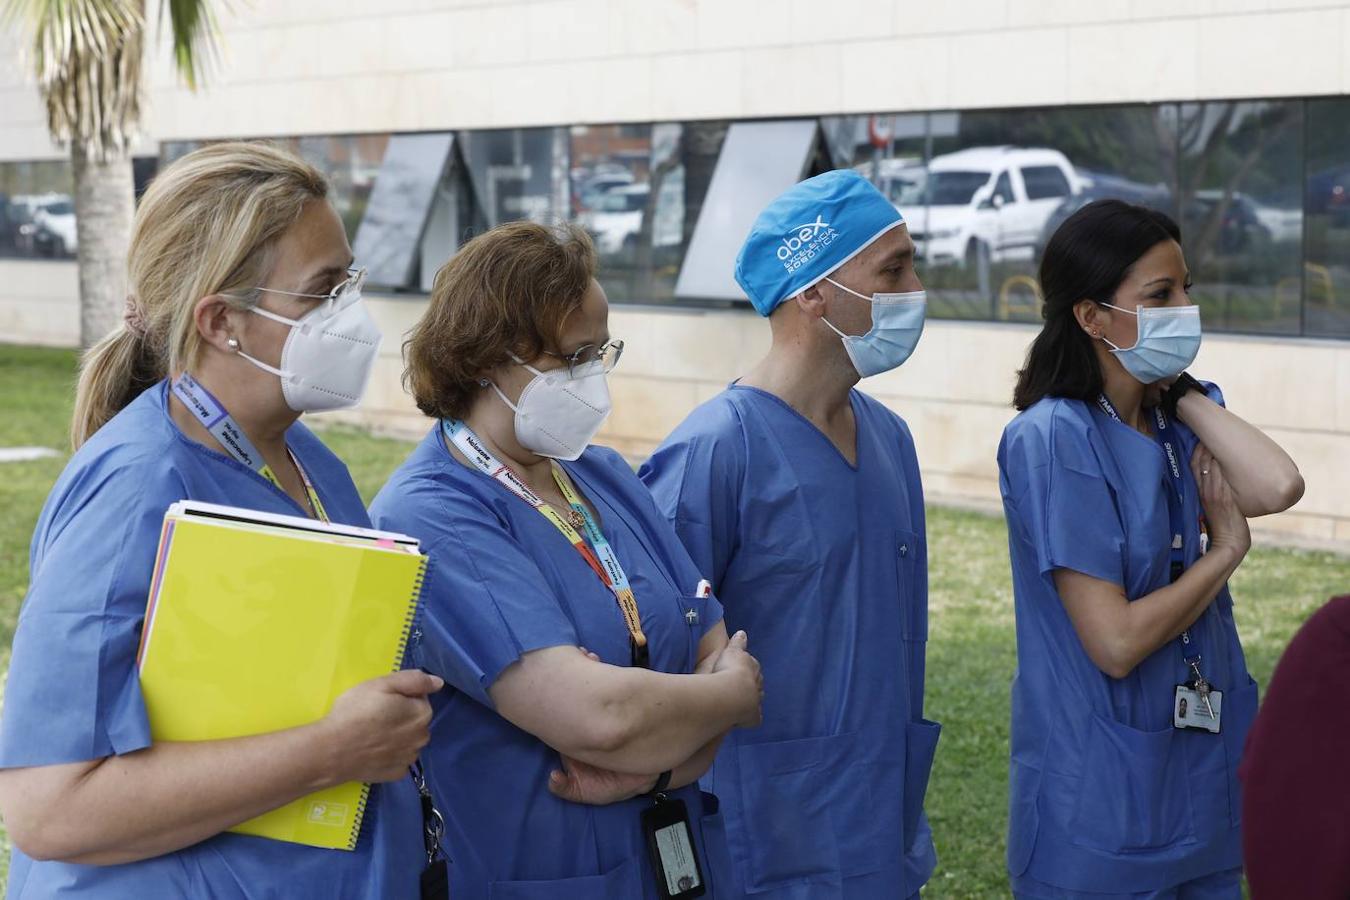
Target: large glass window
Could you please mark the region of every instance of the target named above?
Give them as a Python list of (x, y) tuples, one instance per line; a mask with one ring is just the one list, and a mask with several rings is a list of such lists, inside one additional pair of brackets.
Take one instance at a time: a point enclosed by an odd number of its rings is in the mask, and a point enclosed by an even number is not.
[(1350, 337), (1350, 99), (1308, 100), (1306, 108), (1306, 174), (1302, 199), (1305, 216), (1305, 255), (1303, 289), (1304, 332), (1311, 335)]
[(928, 154), (921, 186), (901, 199), (920, 253), (921, 274), (930, 292), (930, 309), (935, 316), (1036, 322), (1041, 314), (1037, 269), (1046, 241), (1067, 217), (1093, 199), (1113, 197), (1169, 209), (1175, 157), (1174, 138), (1159, 129), (1164, 118), (1159, 107), (1114, 107), (934, 114), (929, 117)]
[(1186, 258), (1194, 283), (1192, 298), (1201, 305), (1205, 326), (1230, 331), (1297, 334), (1300, 330), (1303, 285), (1302, 256), (1303, 104), (1299, 102), (1219, 102), (1181, 105), (1177, 110), (1176, 125), (1180, 154), (1178, 170), (1178, 205)]
[[(65, 160), (0, 162), (0, 258), (73, 259), (78, 251), (73, 179), (69, 162)], [(136, 156), (132, 161), (134, 191), (138, 199), (157, 169), (157, 158)]]
[(41, 258), (70, 258), (78, 249), (73, 202), (73, 186), (70, 165), (64, 160), (0, 163), (0, 257)]
[[(913, 238), (933, 317), (1032, 322), (1041, 319), (1038, 269), (1047, 241), (1069, 216), (1094, 199), (1117, 198), (1163, 210), (1177, 220), (1207, 330), (1350, 337), (1350, 99), (1330, 98), (1290, 101), (1228, 101), (961, 112), (883, 113), (743, 122), (713, 121), (503, 129), (417, 135), (350, 135), (276, 139), (317, 164), (333, 182), (333, 199), (353, 240), (381, 264), (380, 287), (427, 291), (437, 267), (473, 234), (509, 220), (574, 221), (590, 233), (599, 254), (601, 279), (614, 303), (743, 303), (732, 273), (735, 251), (757, 209), (794, 180), (836, 167), (863, 173), (902, 213)], [(56, 256), (73, 250), (69, 166), (60, 162), (0, 164), (0, 255)], [(175, 159), (201, 143), (164, 143), (163, 160)]]
[(570, 199), (572, 219), (588, 231), (595, 243), (600, 260), (601, 281), (613, 299), (655, 302), (672, 299), (685, 239), (685, 169), (682, 156), (683, 130), (679, 124), (578, 126), (571, 129)]
[(568, 216), (568, 167), (567, 128), (532, 128), (501, 130), (459, 132), (461, 151), (476, 195), (479, 199), (488, 228), (509, 221), (524, 220), (547, 223), (563, 220)]
[[(327, 176), (330, 182), (330, 199), (343, 221), (349, 240), (355, 239), (390, 139), (389, 134), (364, 134), (360, 135), (287, 137), (270, 138), (266, 140), (303, 157)], [(161, 161), (165, 165), (213, 141), (176, 141), (164, 143), (161, 148)]]

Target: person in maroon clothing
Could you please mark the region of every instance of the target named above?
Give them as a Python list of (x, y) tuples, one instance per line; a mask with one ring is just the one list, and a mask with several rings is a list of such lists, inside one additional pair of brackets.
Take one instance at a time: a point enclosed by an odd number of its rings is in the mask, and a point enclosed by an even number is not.
[(1350, 767), (1345, 762), (1350, 759), (1350, 599), (1349, 595), (1332, 599), (1302, 626), (1279, 661), (1247, 742), (1239, 773), (1243, 786), (1244, 859), (1253, 899), (1345, 900), (1350, 894)]

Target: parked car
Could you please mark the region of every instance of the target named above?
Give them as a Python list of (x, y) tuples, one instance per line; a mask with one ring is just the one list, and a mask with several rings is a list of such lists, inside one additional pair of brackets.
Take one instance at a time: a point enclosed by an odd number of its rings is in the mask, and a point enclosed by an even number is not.
[[(1261, 213), (1261, 208), (1248, 196), (1240, 192), (1234, 192), (1229, 198), (1220, 220), (1217, 241), (1217, 251), (1222, 254), (1233, 254), (1271, 243), (1274, 237), (1274, 232)], [(1213, 216), (1224, 199), (1224, 190), (1198, 190), (1184, 208), (1184, 224), (1194, 231), (1203, 227)]]
[(34, 232), (33, 237), (34, 251), (42, 255), (51, 256), (66, 256), (76, 254), (78, 247), (75, 211), (70, 198), (62, 196), (36, 205), (33, 215)]
[(930, 265), (955, 264), (964, 268), (984, 262), (1032, 258), (1047, 220), (1064, 200), (1080, 192), (1085, 184), (1064, 154), (1054, 149), (997, 146), (971, 148), (932, 158), (915, 195), (903, 194), (897, 207), (910, 210), (910, 232), (922, 261)]
[(1335, 227), (1342, 228), (1350, 226), (1350, 165), (1339, 165), (1308, 175), (1306, 186), (1305, 209), (1308, 215), (1325, 214), (1330, 216), (1331, 224)]
[(573, 183), (574, 187), (573, 204), (576, 211), (586, 211), (595, 209), (605, 195), (613, 190), (633, 185), (635, 181), (633, 174), (629, 171), (620, 167), (606, 165), (588, 173), (573, 169)]
[[(877, 189), (900, 209), (902, 198), (921, 197), (927, 169), (916, 157), (884, 158), (877, 162), (869, 161), (856, 164), (852, 168), (861, 175), (871, 181)], [(908, 215), (912, 209), (901, 209), (902, 213)]]
[[(644, 182), (612, 188), (599, 197), (593, 208), (578, 215), (577, 220), (592, 236), (598, 251), (605, 256), (636, 249), (650, 193), (650, 185)], [(683, 169), (677, 169), (666, 176), (662, 181), (652, 224), (652, 247), (659, 248), (679, 246), (683, 238)]]
[(1171, 215), (1173, 211), (1172, 193), (1163, 185), (1149, 185), (1105, 173), (1098, 173), (1079, 170), (1079, 175), (1084, 185), (1080, 191), (1062, 201), (1046, 220), (1036, 244), (1034, 258), (1039, 261), (1047, 243), (1056, 230), (1074, 213), (1094, 200), (1113, 198), (1159, 210)]

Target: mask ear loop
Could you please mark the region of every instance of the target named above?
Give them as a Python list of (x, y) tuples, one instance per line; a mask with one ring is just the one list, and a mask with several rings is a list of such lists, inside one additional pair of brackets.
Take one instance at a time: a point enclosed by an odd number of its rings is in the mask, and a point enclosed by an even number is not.
[[(237, 339), (231, 338), (231, 348), (241, 357), (260, 369), (286, 381), (294, 381), (294, 374), (272, 366), (244, 352), (240, 347)], [(302, 328), (302, 333), (308, 331), (308, 326), (297, 320), (290, 319), (254, 305), (248, 311), (293, 328)]]
[[(873, 300), (845, 286), (840, 284), (827, 276), (822, 279), (828, 282), (838, 288), (860, 299), (865, 300), (871, 304)], [(843, 332), (835, 326), (822, 314), (821, 320), (844, 341), (857, 337)]]
[[(1132, 349), (1138, 346), (1138, 335), (1136, 338), (1136, 344), (1129, 348), (1122, 348), (1116, 345), (1108, 338), (1103, 333), (1096, 336), (1101, 340), (1114, 352), (1122, 352), (1126, 349)], [(1100, 305), (1114, 310), (1133, 315), (1137, 318), (1139, 313), (1101, 301), (1095, 301)]]
[(518, 406), (510, 401), (501, 389), (494, 383), (484, 378), (480, 383), (493, 389), (500, 398), (513, 412), (518, 413)]

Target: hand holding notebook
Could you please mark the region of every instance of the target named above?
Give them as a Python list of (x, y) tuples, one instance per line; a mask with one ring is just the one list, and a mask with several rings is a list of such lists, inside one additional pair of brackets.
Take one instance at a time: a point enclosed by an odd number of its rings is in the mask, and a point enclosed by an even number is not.
[(405, 670), (361, 683), (347, 690), (336, 699), (331, 710), (319, 724), (332, 735), (328, 745), (334, 748), (334, 764), (341, 780), (359, 782), (386, 782), (408, 777), (408, 770), (427, 741), (431, 712), (423, 698), (441, 689), (443, 682), (440, 678), (417, 670)]
[(413, 621), (426, 564), (415, 540), (407, 536), (185, 500), (170, 507), (165, 518), (138, 659), (142, 691), (155, 741), (210, 741), (306, 726), (325, 731), (333, 757), (326, 770), (349, 781), (315, 792), (229, 830), (323, 847), (351, 849), (356, 845), (371, 782), (400, 777), (419, 749), (426, 724), (425, 694), (439, 687), (439, 680), (419, 672), (399, 672)]

